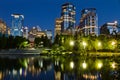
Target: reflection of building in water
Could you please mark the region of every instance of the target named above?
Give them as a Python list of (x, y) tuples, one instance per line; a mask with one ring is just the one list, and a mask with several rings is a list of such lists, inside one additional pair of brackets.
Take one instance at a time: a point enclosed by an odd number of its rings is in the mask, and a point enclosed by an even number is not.
[[(12, 61), (13, 65), (6, 65), (8, 61), (8, 60), (3, 60), (1, 61), (0, 59), (1, 64), (0, 64), (1, 67), (0, 68), (0, 80), (33, 80), (87, 80), (85, 79), (94, 80), (101, 80), (101, 78), (107, 80), (109, 80), (112, 78), (112, 79), (115, 78), (110, 76), (117, 76), (118, 78), (117, 80), (119, 79), (119, 72), (118, 70), (119, 64), (113, 61), (115, 60), (111, 58), (108, 59), (108, 58), (103, 59), (103, 56), (101, 60), (96, 59), (94, 60), (90, 58), (86, 60), (86, 65), (87, 63), (89, 67), (83, 68), (82, 63), (84, 62), (83, 58), (79, 57), (79, 58), (76, 63), (76, 57), (73, 58), (73, 57), (69, 56), (71, 57), (65, 56), (67, 57), (59, 56), (57, 57), (55, 56), (51, 58), (47, 56), (43, 57), (44, 56), (40, 57), (30, 57), (26, 59), (22, 59), (13, 60), (9, 59), (9, 61)], [(103, 61), (105, 65), (104, 64), (102, 68), (101, 69), (98, 61)], [(74, 67), (72, 67), (70, 66), (71, 62), (72, 60), (72, 66), (74, 63)], [(119, 59), (120, 58), (116, 58), (117, 62)], [(14, 66), (14, 64), (16, 61), (17, 62), (17, 66), (16, 63)], [(108, 79), (108, 76), (105, 75), (109, 75), (109, 78), (110, 79)], [(4, 69), (3, 68), (3, 66), (6, 66)], [(105, 73), (104, 75), (104, 70), (106, 70)], [(6, 64), (2, 64), (2, 63), (6, 62), (4, 63)], [(99, 68), (99, 69), (97, 68), (98, 66)], [(75, 62), (74, 59), (74, 58), (75, 58)], [(24, 66), (27, 65), (26, 67)], [(63, 66), (63, 70), (62, 68)], [(101, 72), (102, 70), (102, 74)], [(115, 75), (114, 73), (115, 71)], [(108, 64), (109, 63), (111, 64)]]

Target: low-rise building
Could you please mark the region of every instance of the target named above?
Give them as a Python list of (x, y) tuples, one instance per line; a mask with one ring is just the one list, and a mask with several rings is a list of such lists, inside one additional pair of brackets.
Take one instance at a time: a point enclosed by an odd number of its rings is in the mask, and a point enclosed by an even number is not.
[(118, 24), (116, 20), (115, 22), (111, 22), (110, 24), (110, 22), (106, 23), (105, 24), (101, 26), (100, 30), (100, 34), (111, 35), (116, 35), (119, 31), (117, 26)]

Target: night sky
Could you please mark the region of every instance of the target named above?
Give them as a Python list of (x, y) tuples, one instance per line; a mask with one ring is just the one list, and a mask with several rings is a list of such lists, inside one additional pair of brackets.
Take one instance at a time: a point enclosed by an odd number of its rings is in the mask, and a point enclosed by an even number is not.
[(30, 28), (34, 26), (40, 25), (38, 26), (40, 26), (42, 30), (47, 29), (52, 29), (50, 30), (54, 31), (55, 21), (55, 19), (60, 17), (61, 9), (61, 5), (65, 3), (65, 2), (69, 2), (73, 3), (76, 7), (76, 25), (80, 24), (79, 23), (80, 15), (81, 15), (80, 11), (84, 8), (93, 8), (93, 7), (97, 9), (98, 19), (99, 23), (98, 25), (100, 26), (107, 22), (113, 22), (114, 20), (118, 20), (120, 23), (120, 0), (1, 0), (0, 3), (0, 18), (1, 18), (6, 22), (9, 27), (11, 27), (11, 14), (16, 13), (23, 14), (25, 18), (24, 19), (24, 26), (28, 26)]

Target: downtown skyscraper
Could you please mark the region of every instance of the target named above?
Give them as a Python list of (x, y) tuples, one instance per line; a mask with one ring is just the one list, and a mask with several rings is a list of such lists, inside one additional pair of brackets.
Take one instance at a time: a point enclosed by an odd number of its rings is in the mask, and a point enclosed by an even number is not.
[(55, 21), (55, 29), (54, 36), (58, 35), (56, 34), (61, 35), (59, 34), (68, 35), (72, 35), (74, 32), (76, 20), (75, 19), (75, 14), (76, 14), (75, 10), (76, 10), (75, 6), (71, 3), (66, 3), (62, 5), (61, 8), (61, 15), (59, 19), (58, 17)]
[(11, 32), (12, 36), (23, 36), (23, 31), (22, 27), (23, 29), (23, 24), (24, 16), (20, 14), (14, 14), (10, 15), (12, 16), (12, 25)]
[(96, 11), (96, 9), (94, 8), (86, 8), (81, 11), (80, 26), (79, 24), (80, 31), (83, 35), (87, 36), (88, 35), (98, 35), (98, 17)]
[(72, 4), (70, 3), (66, 3), (62, 5), (61, 18), (62, 19), (61, 26), (61, 32), (68, 31), (72, 31), (75, 27), (75, 21), (76, 23), (75, 18), (75, 14), (76, 14), (75, 10), (75, 6)]

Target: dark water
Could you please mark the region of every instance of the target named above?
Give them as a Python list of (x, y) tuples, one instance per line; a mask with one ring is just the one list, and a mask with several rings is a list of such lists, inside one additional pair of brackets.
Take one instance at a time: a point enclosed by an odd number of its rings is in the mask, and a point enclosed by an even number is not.
[(120, 58), (118, 57), (89, 57), (69, 55), (61, 55), (47, 56), (43, 56), (37, 55), (39, 56), (29, 57), (18, 57), (14, 58), (10, 57), (1, 57), (0, 60), (0, 80), (120, 80)]

